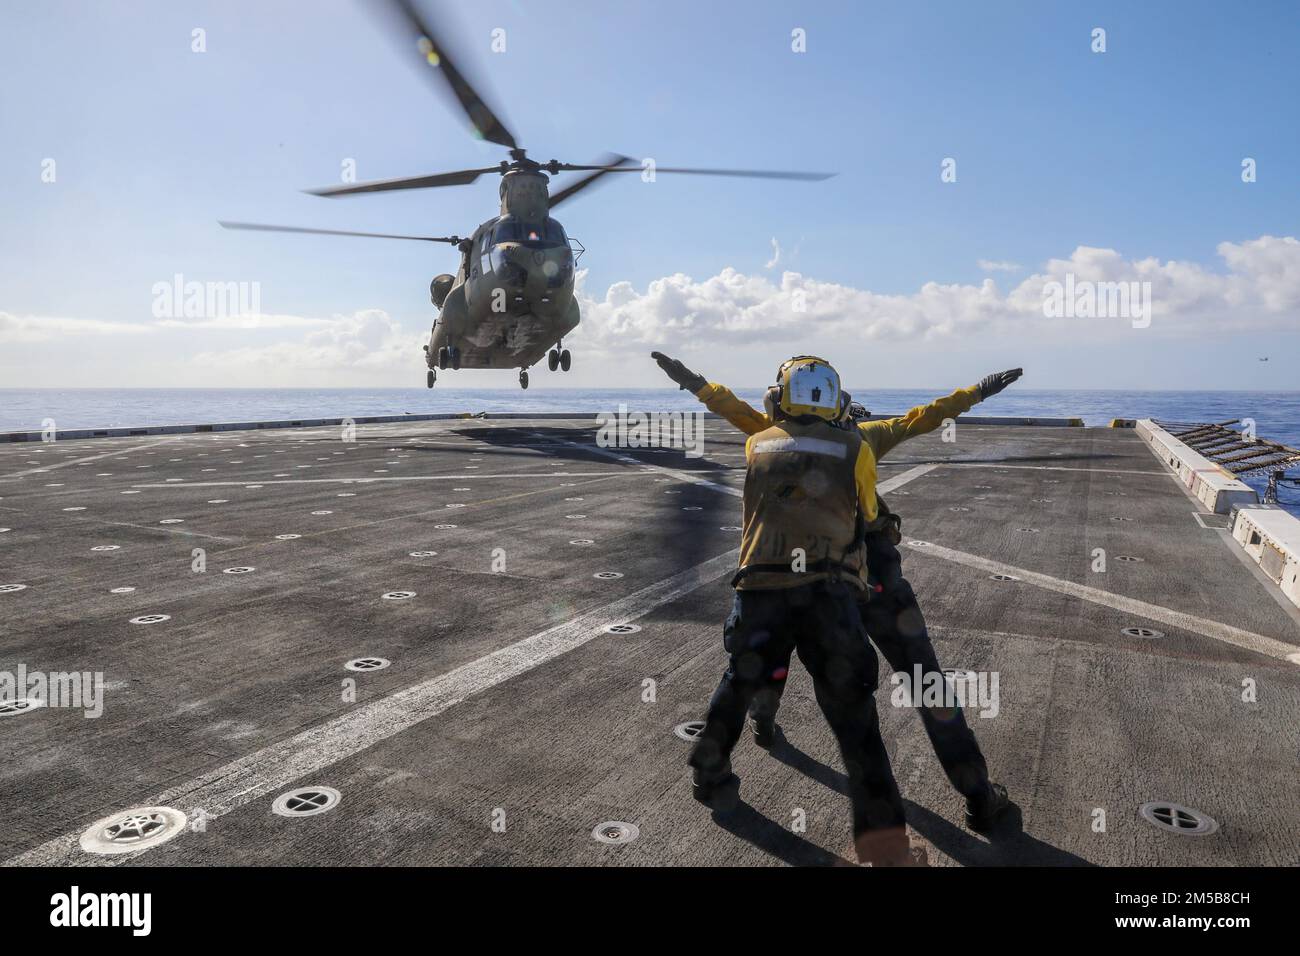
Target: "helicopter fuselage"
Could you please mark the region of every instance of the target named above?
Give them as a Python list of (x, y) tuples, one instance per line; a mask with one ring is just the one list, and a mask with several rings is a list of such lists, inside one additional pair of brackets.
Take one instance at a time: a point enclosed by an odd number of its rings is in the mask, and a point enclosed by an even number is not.
[[(552, 159), (543, 163), (528, 157), (526, 150), (452, 60), (460, 57), (410, 0), (375, 0), (391, 14), (390, 31), (407, 58), (417, 54), (443, 91), (452, 97), (480, 139), (507, 149), (511, 158), (491, 166), (333, 186), (309, 191), (318, 196), (338, 197), (397, 190), (468, 185), (486, 174), (500, 174), (500, 216), (481, 224), (469, 239), (456, 235), (411, 235), (248, 223), (221, 223), (227, 228), (424, 241), (455, 245), (462, 255), (458, 273), (436, 276), (430, 286), (431, 299), (439, 312), (426, 345), (427, 385), (433, 388), (439, 370), (470, 368), (518, 368), (520, 386), (528, 388), (528, 368), (545, 357), (550, 370), (571, 371), (572, 355), (561, 339), (579, 325), (580, 311), (574, 297), (575, 258), (561, 224), (550, 216), (550, 210), (611, 173), (665, 173), (773, 179), (825, 179), (834, 174), (785, 171), (661, 166), (614, 153), (594, 163), (578, 164)], [(552, 196), (549, 192), (549, 176), (572, 172), (585, 173)]]
[(433, 325), (426, 357), (428, 366), (436, 369), (441, 348), (458, 350), (459, 368), (525, 369), (539, 361), (580, 323), (580, 312), (574, 296), (574, 255), (560, 222), (548, 216), (549, 199), (545, 174), (523, 170), (508, 172), (501, 180), (501, 215), (481, 224), (461, 246), (462, 257), (457, 275), (436, 278), (430, 292), (440, 312)]

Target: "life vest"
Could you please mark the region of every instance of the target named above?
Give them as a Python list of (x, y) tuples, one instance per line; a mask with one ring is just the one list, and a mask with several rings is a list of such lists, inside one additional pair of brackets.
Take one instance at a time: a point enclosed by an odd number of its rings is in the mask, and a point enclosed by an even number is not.
[(860, 513), (855, 471), (860, 453), (871, 454), (855, 430), (840, 429), (824, 421), (784, 420), (752, 436), (747, 442), (747, 468), (743, 499), (743, 525), (739, 568), (732, 585), (741, 590), (777, 589), (795, 587), (826, 578), (841, 578), (861, 588), (863, 525)]

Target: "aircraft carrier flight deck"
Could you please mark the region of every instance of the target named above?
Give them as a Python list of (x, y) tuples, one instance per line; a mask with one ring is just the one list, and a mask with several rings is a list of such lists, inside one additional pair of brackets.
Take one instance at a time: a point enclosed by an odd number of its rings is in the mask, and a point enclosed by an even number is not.
[[(599, 448), (591, 417), (361, 423), (347, 441), (338, 426), (125, 436), (0, 445), (0, 669), (103, 674), (102, 714), (52, 706), (12, 707), (0, 719), (0, 859), (9, 864), (305, 864), (848, 865), (853, 859), (842, 763), (803, 668), (796, 663), (770, 753), (744, 735), (733, 757), (742, 804), (725, 814), (693, 801), (685, 757), (725, 660), (721, 639), (739, 541), (744, 436), (710, 418), (702, 459), (667, 449)], [(988, 837), (969, 831), (914, 712), (890, 704), (891, 684), (883, 667), (876, 701), (913, 833), (936, 865), (1295, 865), (1300, 862), (1294, 782), (1300, 739), (1300, 616), (1230, 537), (1229, 520), (1193, 499), (1133, 429), (961, 424), (953, 443), (936, 433), (910, 441), (880, 465), (881, 492), (903, 519), (905, 572), (917, 592), (944, 668), (999, 675), (996, 714), (967, 713), (991, 767), (1020, 809)], [(84, 838), (94, 822), (134, 809), (170, 808), (186, 821), (167, 841), (97, 853)]]

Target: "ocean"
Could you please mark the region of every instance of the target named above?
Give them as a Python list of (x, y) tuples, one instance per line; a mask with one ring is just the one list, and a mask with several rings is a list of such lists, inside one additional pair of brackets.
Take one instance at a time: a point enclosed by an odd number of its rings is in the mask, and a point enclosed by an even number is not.
[[(121, 426), (451, 412), (503, 412), (616, 411), (621, 403), (631, 410), (686, 410), (700, 407), (694, 397), (679, 389), (450, 389), (438, 388), (336, 389), (0, 389), (0, 431), (41, 429), (45, 420), (52, 419), (58, 428)], [(1082, 418), (1086, 425), (1107, 425), (1112, 418), (1151, 418), (1172, 421), (1223, 421), (1250, 418), (1256, 422), (1256, 435), (1300, 448), (1300, 392), (1057, 390), (1025, 389), (1014, 386), (977, 407), (972, 414)], [(853, 389), (848, 390), (875, 414), (898, 414), (947, 392), (943, 389)], [(1300, 515), (1300, 490), (1283, 488), (1281, 495), (1290, 510)], [(755, 404), (761, 401), (763, 387), (739, 388), (738, 394)], [(1266, 480), (1260, 478), (1248, 482), (1262, 492)]]

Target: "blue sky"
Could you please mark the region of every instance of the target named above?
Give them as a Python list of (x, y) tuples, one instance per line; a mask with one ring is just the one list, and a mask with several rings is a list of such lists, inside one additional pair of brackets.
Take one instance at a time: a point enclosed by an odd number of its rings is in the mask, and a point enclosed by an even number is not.
[[(791, 351), (822, 350), (850, 379), (888, 387), (961, 385), (995, 368), (1021, 364), (1038, 387), (1295, 388), (1300, 380), (1300, 247), (1282, 243), (1300, 220), (1300, 6), (1292, 3), (621, 3), (485, 1), (424, 5), (450, 13), (468, 67), (533, 158), (588, 162), (608, 149), (671, 164), (826, 170), (840, 175), (820, 184), (662, 176), (650, 185), (630, 175), (565, 204), (558, 216), (586, 246), (584, 292), (596, 305), (572, 345), (577, 362), (565, 385), (658, 384), (658, 371), (641, 357), (653, 346), (681, 354), (714, 378), (759, 385)], [(417, 63), (404, 62), (361, 2), (46, 2), (0, 13), (0, 209), (0, 385), (419, 385), (423, 375), (418, 343), (430, 320), (428, 278), (454, 269), (455, 253), (420, 243), (226, 233), (218, 218), (366, 230), (463, 235), (496, 210), (495, 177), (471, 186), (325, 201), (300, 190), (338, 182), (342, 160), (355, 158), (361, 180), (494, 164), (505, 150), (475, 140)], [(967, 307), (987, 279), (1005, 299), (1053, 260), (1071, 260), (1078, 246), (1115, 251), (1102, 273), (1156, 278), (1157, 316), (1148, 330), (1117, 322), (1038, 323), (1007, 305), (945, 325), (932, 304), (910, 317), (927, 282), (966, 290)], [(259, 282), (262, 312), (282, 318), (257, 328), (155, 327), (151, 288), (178, 273), (194, 280)], [(781, 306), (786, 271), (818, 283), (825, 307), (794, 316)], [(514, 381), (510, 373), (463, 373), (452, 386), (499, 386)], [(1242, 158), (1257, 161), (1257, 182), (1241, 182)], [(957, 182), (940, 182), (940, 163), (955, 158)], [(506, 53), (490, 52), (492, 29), (506, 30)], [(807, 53), (791, 52), (793, 28), (806, 30)], [(1093, 28), (1106, 29), (1106, 53), (1091, 52)], [(206, 53), (191, 52), (192, 29), (206, 31)], [(56, 160), (56, 182), (41, 182), (44, 159)], [(1235, 268), (1222, 255), (1221, 242), (1241, 251)]]

